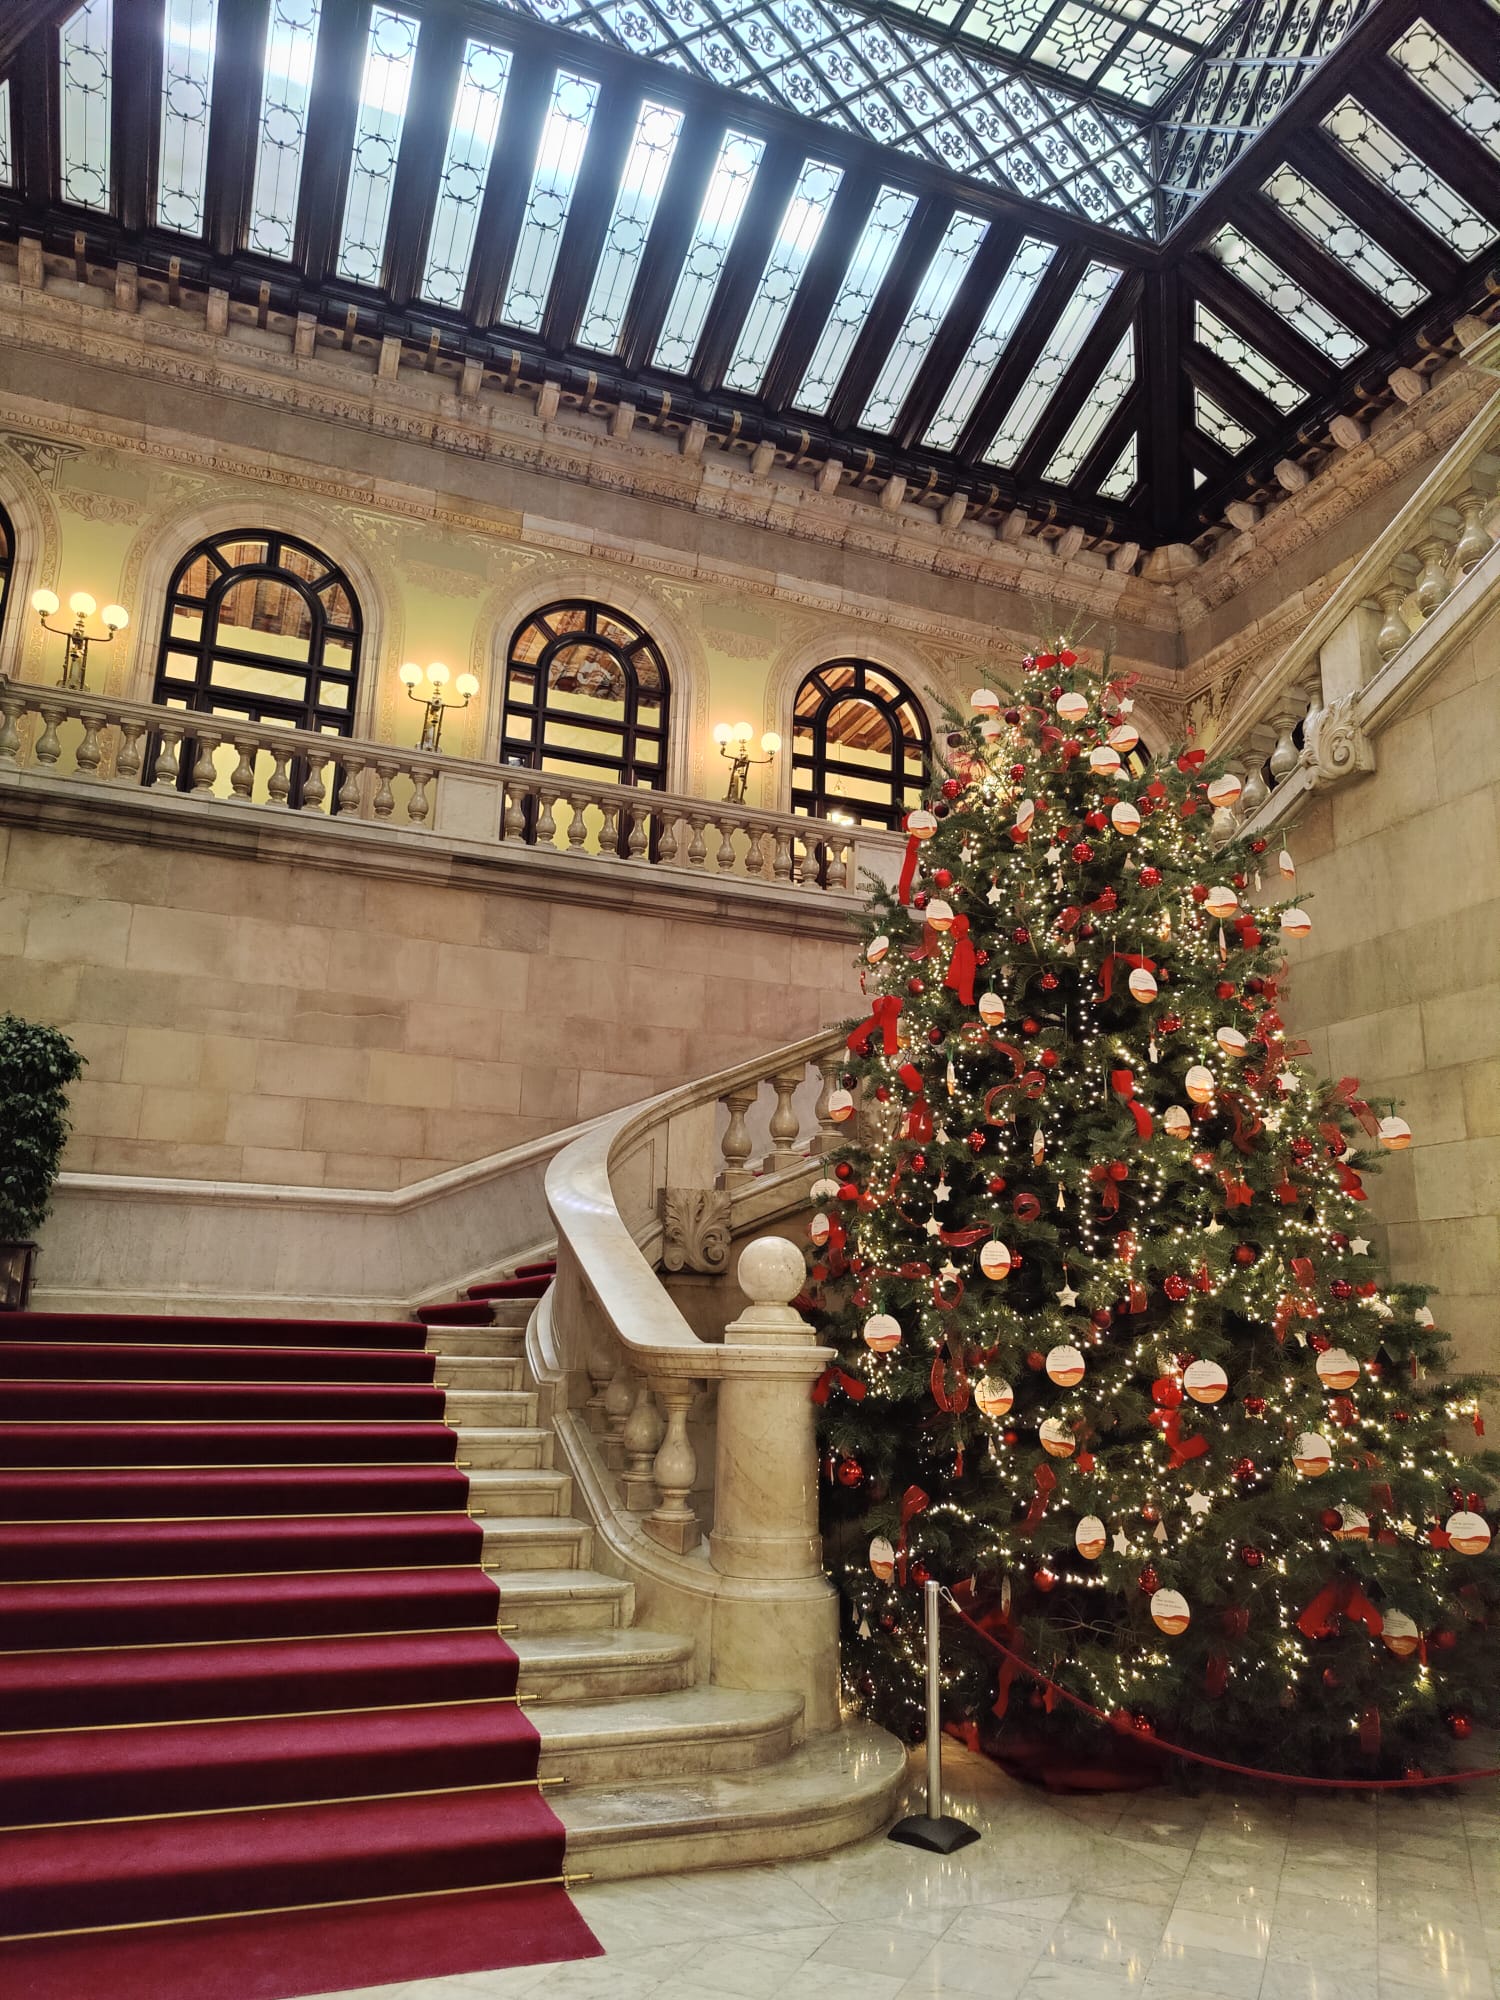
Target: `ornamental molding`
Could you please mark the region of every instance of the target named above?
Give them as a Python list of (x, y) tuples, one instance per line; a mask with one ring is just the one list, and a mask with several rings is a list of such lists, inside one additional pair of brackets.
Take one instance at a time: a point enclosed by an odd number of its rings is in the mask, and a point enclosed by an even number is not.
[(728, 1191), (665, 1187), (661, 1191), (662, 1235), (660, 1266), (668, 1272), (720, 1273), (727, 1269), (731, 1245), (731, 1195)]
[(1313, 790), (1325, 789), (1355, 776), (1372, 773), (1376, 767), (1375, 742), (1364, 726), (1362, 697), (1356, 692), (1308, 713), (1304, 723), (1304, 739), (1300, 760)]

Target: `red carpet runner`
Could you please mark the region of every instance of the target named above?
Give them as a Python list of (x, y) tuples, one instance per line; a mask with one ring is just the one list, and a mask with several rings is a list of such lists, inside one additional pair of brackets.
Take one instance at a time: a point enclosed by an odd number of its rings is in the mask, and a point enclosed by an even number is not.
[(421, 1325), (15, 1314), (0, 1321), (0, 1991), (23, 2000), (269, 2000), (597, 1954), (561, 1883), (565, 1833), (537, 1787), (538, 1735), (515, 1702), (517, 1656), (498, 1634), (499, 1591), (479, 1566), (482, 1542)]

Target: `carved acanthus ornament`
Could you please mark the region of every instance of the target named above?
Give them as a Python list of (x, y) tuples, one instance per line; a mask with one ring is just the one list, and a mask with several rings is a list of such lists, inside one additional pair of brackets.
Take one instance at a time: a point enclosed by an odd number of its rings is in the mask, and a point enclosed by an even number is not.
[(1300, 762), (1314, 789), (1325, 789), (1355, 776), (1371, 773), (1376, 767), (1375, 743), (1365, 729), (1359, 713), (1360, 697), (1353, 693), (1326, 707), (1312, 709), (1306, 718)]
[(686, 1271), (716, 1274), (727, 1269), (731, 1244), (730, 1195), (726, 1191), (668, 1187), (661, 1190), (663, 1234), (661, 1256), (661, 1267), (668, 1272)]

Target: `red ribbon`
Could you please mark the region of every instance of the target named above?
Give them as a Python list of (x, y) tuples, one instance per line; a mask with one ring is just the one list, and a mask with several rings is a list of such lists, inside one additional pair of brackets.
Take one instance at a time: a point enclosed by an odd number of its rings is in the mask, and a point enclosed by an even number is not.
[(934, 1131), (933, 1120), (924, 1095), (919, 1093), (910, 1106), (902, 1134), (905, 1139), (926, 1142), (932, 1139)]
[(906, 1489), (902, 1500), (899, 1521), (899, 1536), (897, 1548), (898, 1579), (901, 1587), (905, 1587), (907, 1579), (909, 1525), (914, 1518), (927, 1508), (930, 1503), (929, 1496), (919, 1487), (913, 1484)]
[(1105, 1213), (1113, 1214), (1118, 1212), (1120, 1199), (1118, 1184), (1128, 1178), (1128, 1167), (1123, 1161), (1095, 1164), (1089, 1170), (1089, 1180), (1100, 1187), (1102, 1207)]
[(1110, 1071), (1109, 1078), (1111, 1091), (1119, 1099), (1134, 1121), (1137, 1137), (1142, 1140), (1150, 1139), (1153, 1132), (1153, 1121), (1150, 1113), (1134, 1097), (1133, 1073), (1128, 1068)]
[(1208, 1442), (1204, 1436), (1196, 1435), (1184, 1439), (1181, 1430), (1182, 1414), (1179, 1409), (1153, 1411), (1149, 1421), (1160, 1430), (1170, 1452), (1168, 1470), (1176, 1469), (1208, 1451)]
[(1221, 1101), (1229, 1104), (1232, 1120), (1232, 1141), (1237, 1150), (1248, 1155), (1256, 1150), (1253, 1141), (1263, 1128), (1263, 1121), (1253, 1106), (1247, 1106), (1242, 1096), (1235, 1092), (1221, 1091), (1219, 1095)]
[(987, 1239), (992, 1232), (987, 1224), (974, 1227), (955, 1230), (940, 1229), (939, 1239), (946, 1247), (970, 1248)]
[(1206, 751), (1202, 749), (1194, 749), (1181, 751), (1176, 760), (1176, 766), (1180, 773), (1191, 776), (1206, 762)]
[(1114, 887), (1106, 887), (1095, 900), (1080, 906), (1068, 906), (1060, 914), (1057, 920), (1057, 929), (1063, 935), (1068, 935), (1076, 928), (1085, 913), (1101, 912), (1107, 914), (1117, 907), (1118, 899)]
[(951, 1297), (947, 1296), (944, 1289), (944, 1279), (939, 1275), (932, 1279), (931, 1294), (934, 1305), (941, 1310), (948, 1311), (955, 1310), (963, 1297), (965, 1288), (961, 1278), (956, 1278), (951, 1281), (954, 1287)]
[(834, 1388), (839, 1388), (853, 1401), (862, 1401), (867, 1393), (867, 1385), (860, 1379), (830, 1363), (811, 1389), (811, 1400), (818, 1406), (826, 1405)]
[(1346, 1109), (1355, 1117), (1369, 1136), (1378, 1135), (1379, 1123), (1369, 1106), (1357, 1096), (1358, 1078), (1344, 1077), (1331, 1090), (1331, 1102), (1338, 1107)]
[(953, 952), (944, 984), (945, 989), (956, 991), (962, 1003), (967, 1006), (974, 1005), (975, 951), (970, 935), (969, 919), (963, 915), (956, 915), (952, 923)]
[(970, 1405), (971, 1393), (967, 1372), (961, 1351), (953, 1361), (954, 1381), (950, 1391), (948, 1381), (948, 1369), (951, 1363), (941, 1350), (934, 1358), (930, 1375), (930, 1386), (932, 1397), (938, 1408), (946, 1413), (962, 1413)]
[(1358, 1729), (1360, 1748), (1367, 1756), (1374, 1757), (1379, 1754), (1381, 1746), (1381, 1719), (1378, 1705), (1370, 1705), (1361, 1713)]
[(916, 836), (909, 836), (898, 884), (898, 902), (903, 906), (909, 905), (921, 843)]
[(903, 1008), (902, 999), (894, 994), (878, 997), (873, 1003), (870, 1017), (848, 1035), (846, 1046), (851, 1052), (860, 1055), (868, 1054), (871, 1037), (877, 1032), (881, 1033), (883, 1050), (887, 1057), (896, 1054), (898, 1049), (896, 1022)]
[(1112, 998), (1114, 970), (1116, 963), (1123, 963), (1134, 969), (1144, 969), (1153, 973), (1157, 970), (1154, 960), (1143, 954), (1111, 953), (1100, 963), (1099, 982), (1104, 998)]
[(920, 1096), (924, 1089), (924, 1081), (921, 1073), (915, 1064), (909, 1062), (902, 1065), (897, 1072), (899, 1079), (909, 1090)]
[(1226, 1209), (1231, 1210), (1237, 1207), (1250, 1205), (1252, 1201), (1252, 1189), (1232, 1168), (1220, 1168), (1217, 1174), (1225, 1190)]
[(1383, 1630), (1383, 1617), (1378, 1608), (1364, 1596), (1352, 1578), (1334, 1578), (1316, 1594), (1297, 1620), (1299, 1630), (1310, 1639), (1336, 1637), (1340, 1615), (1354, 1622), (1362, 1622), (1372, 1637), (1378, 1637)]
[(1034, 1496), (1021, 1525), (1021, 1532), (1030, 1532), (1039, 1524), (1045, 1513), (1048, 1502), (1058, 1483), (1056, 1474), (1048, 1463), (1044, 1461), (1036, 1467), (1034, 1474)]
[(1250, 915), (1243, 914), (1235, 920), (1234, 928), (1238, 934), (1241, 947), (1248, 952), (1258, 949), (1262, 941), (1261, 934)]
[(1041, 1212), (1041, 1205), (1038, 1197), (1029, 1191), (1015, 1195), (1013, 1202), (1013, 1213), (1018, 1221), (1028, 1224), (1038, 1220)]

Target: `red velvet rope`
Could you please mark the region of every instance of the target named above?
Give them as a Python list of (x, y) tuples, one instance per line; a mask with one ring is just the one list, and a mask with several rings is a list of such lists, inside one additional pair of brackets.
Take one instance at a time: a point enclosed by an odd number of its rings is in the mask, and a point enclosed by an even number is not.
[[(1500, 1767), (1466, 1770), (1443, 1776), (1420, 1776), (1391, 1779), (1354, 1779), (1313, 1777), (1252, 1767), (1207, 1755), (1170, 1742), (1152, 1732), (1138, 1737), (1132, 1737), (1178, 1758), (1240, 1777), (1313, 1789), (1383, 1790), (1416, 1789), (1500, 1778)], [(942, 1592), (944, 1600), (965, 1625), (1006, 1660), (1009, 1670), (1023, 1672), (1049, 1692), (1095, 1720), (1115, 1728), (1114, 1718), (1059, 1685), (1000, 1641), (970, 1616), (945, 1587)]]

